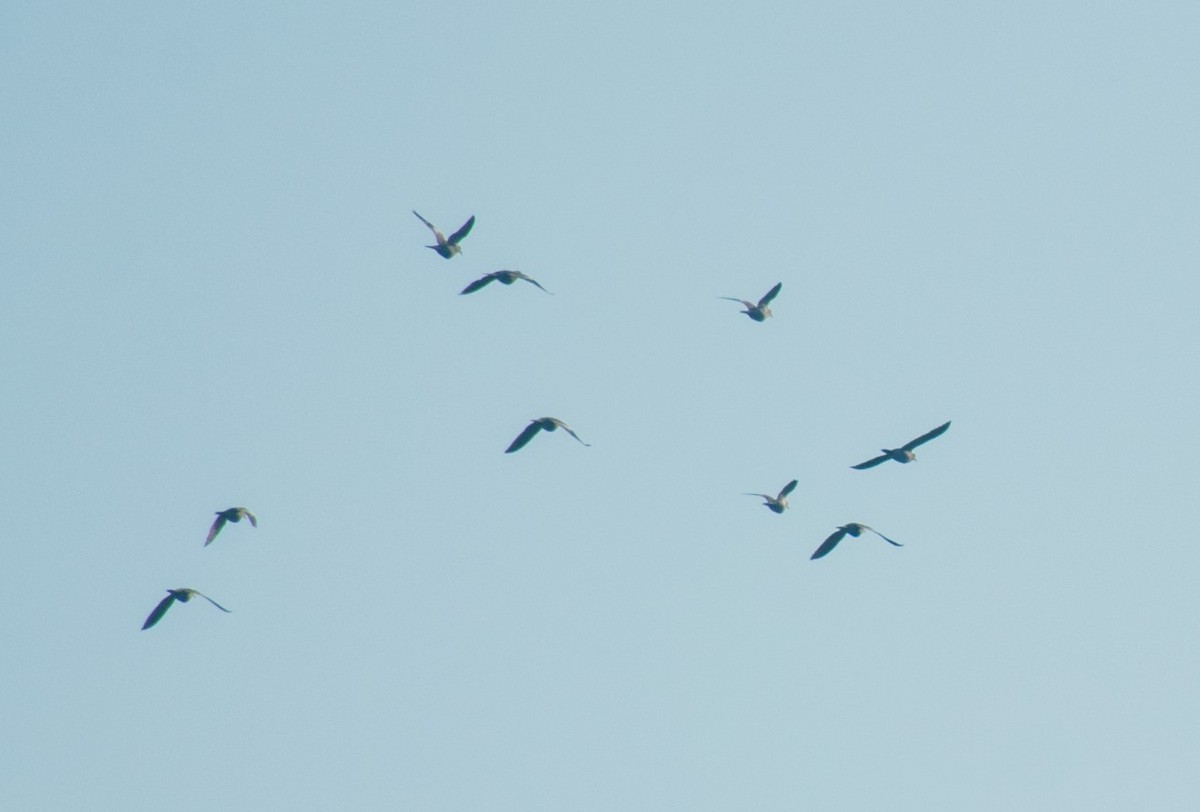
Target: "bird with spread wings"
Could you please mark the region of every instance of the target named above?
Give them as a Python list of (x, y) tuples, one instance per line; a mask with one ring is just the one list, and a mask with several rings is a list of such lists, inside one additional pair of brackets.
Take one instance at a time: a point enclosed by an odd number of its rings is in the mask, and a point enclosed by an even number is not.
[(772, 313), (768, 305), (779, 293), (782, 286), (781, 281), (771, 288), (756, 304), (752, 302), (734, 297), (717, 297), (723, 299), (738, 302), (747, 309), (742, 312), (756, 322), (762, 322), (767, 318), (771, 317)]
[(554, 432), (560, 427), (580, 443), (586, 446), (591, 446), (582, 440), (572, 429), (559, 419), (551, 417), (543, 417), (532, 421), (512, 442), (505, 451), (505, 453), (512, 453), (522, 448), (527, 444), (541, 431)]
[(903, 545), (887, 537), (870, 527), (860, 523), (854, 522), (841, 526), (823, 542), (811, 556), (810, 560), (820, 559), (829, 553), (848, 535), (854, 538), (861, 536), (864, 531), (870, 531), (890, 544), (899, 547)]
[(429, 221), (414, 210), (413, 213), (433, 232), (437, 245), (426, 246), (446, 259), (450, 259), (457, 254), (461, 253), (461, 248), (459, 244), (469, 233), (475, 222), (475, 215), (471, 216), (466, 223), (451, 235), (449, 239)]
[(168, 594), (159, 603), (146, 619), (141, 630), (148, 629), (155, 625), (166, 613), (176, 601), (183, 603), (190, 601), (194, 597), (201, 597), (208, 601), (223, 612), (230, 613), (231, 611), (222, 606), (212, 599), (197, 590), (188, 588), (167, 589)]
[(751, 495), (760, 497), (765, 500), (763, 504), (770, 510), (778, 514), (782, 514), (788, 507), (787, 497), (797, 486), (799, 480), (793, 479), (781, 489), (777, 496), (773, 497), (767, 494), (759, 493), (745, 493), (742, 495)]
[(947, 431), (952, 422), (947, 422), (895, 449), (881, 449), (883, 453), (881, 455), (851, 467), (858, 470), (863, 470), (874, 467), (886, 461), (891, 460), (906, 464), (915, 460), (916, 456), (913, 450), (917, 447), (939, 436)]

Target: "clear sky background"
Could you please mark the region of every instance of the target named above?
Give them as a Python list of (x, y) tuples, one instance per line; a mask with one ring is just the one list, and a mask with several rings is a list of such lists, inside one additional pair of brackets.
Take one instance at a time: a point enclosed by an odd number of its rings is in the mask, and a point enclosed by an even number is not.
[[(7, 3), (0, 15), (0, 500), (5, 516), (0, 556), (0, 805), (7, 809), (984, 809), (1195, 809), (1200, 801), (1200, 509), (1197, 502), (1200, 213), (1200, 7), (1193, 3), (616, 3)], [(848, 467), (948, 420), (954, 425), (908, 466)], [(196, 587), (233, 610), (178, 604), (149, 632), (139, 628), (167, 587)], [(545, 433), (516, 455), (501, 452), (532, 417), (562, 417), (593, 447)], [(460, 258), (439, 259), (414, 208), (448, 232), (478, 216)], [(906, 546), (864, 536), (811, 563), (820, 540), (847, 521), (867, 522)], [(504, 267), (534, 275), (554, 296), (522, 283), (458, 296), (468, 281)], [(718, 295), (756, 299), (781, 280), (774, 318), (756, 325)], [(258, 514), (202, 547), (213, 512), (237, 504)], [(741, 492), (775, 491), (794, 476), (800, 483), (782, 517)]]

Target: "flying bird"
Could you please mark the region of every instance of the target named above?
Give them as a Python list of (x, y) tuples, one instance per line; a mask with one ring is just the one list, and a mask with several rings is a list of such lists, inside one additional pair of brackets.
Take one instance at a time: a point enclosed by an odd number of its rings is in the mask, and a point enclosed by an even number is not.
[(772, 287), (756, 304), (749, 301), (731, 297), (717, 297), (723, 299), (738, 302), (745, 306), (747, 310), (741, 311), (757, 322), (763, 322), (766, 318), (771, 317), (772, 313), (768, 305), (779, 293), (782, 286), (781, 282)]
[(501, 270), (487, 274), (483, 277), (471, 283), (461, 291), (460, 295), (469, 294), (477, 291), (494, 281), (498, 281), (507, 286), (511, 285), (518, 280), (524, 280), (534, 285), (545, 292), (550, 293), (542, 285), (532, 278), (519, 271)]
[(181, 588), (177, 589), (167, 589), (168, 596), (163, 598), (146, 619), (141, 630), (148, 629), (156, 624), (165, 614), (175, 601), (185, 603), (197, 596), (204, 598), (221, 610), (227, 613), (231, 611), (222, 606), (212, 599), (196, 590), (188, 588)]
[(211, 527), (204, 546), (208, 546), (216, 537), (227, 522), (239, 523), (243, 518), (247, 518), (252, 526), (257, 527), (256, 517), (247, 509), (243, 507), (234, 507), (216, 513), (216, 518)]
[(461, 253), (461, 248), (459, 244), (469, 233), (475, 222), (475, 218), (473, 214), (461, 228), (452, 234), (448, 239), (431, 223), (414, 210), (414, 214), (434, 233), (437, 245), (425, 246), (433, 250), (445, 259), (450, 259), (455, 255)]
[(822, 558), (830, 552), (848, 535), (855, 538), (861, 536), (864, 531), (870, 531), (889, 543), (897, 547), (904, 546), (861, 523), (853, 522), (846, 525), (841, 526), (823, 542), (811, 556), (810, 560)]
[(915, 460), (916, 456), (913, 450), (922, 444), (939, 436), (948, 430), (951, 424), (950, 420), (938, 427), (912, 440), (897, 449), (881, 449), (883, 454), (860, 464), (850, 466), (855, 469), (862, 470), (874, 467), (890, 459), (905, 464)]
[(586, 447), (591, 445), (581, 440), (575, 432), (559, 419), (551, 417), (543, 417), (532, 421), (512, 442), (505, 451), (505, 453), (512, 453), (524, 447), (536, 435), (541, 431), (553, 432), (561, 428)]
[(788, 507), (787, 496), (796, 488), (798, 480), (793, 479), (780, 491), (776, 497), (765, 494), (757, 493), (746, 493), (742, 495), (751, 495), (760, 497), (765, 500), (764, 505), (770, 510), (778, 514), (782, 514)]

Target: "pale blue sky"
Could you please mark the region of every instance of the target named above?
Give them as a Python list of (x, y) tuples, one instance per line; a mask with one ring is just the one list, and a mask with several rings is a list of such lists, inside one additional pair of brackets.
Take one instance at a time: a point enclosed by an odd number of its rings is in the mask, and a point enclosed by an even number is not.
[[(8, 3), (0, 14), (0, 269), (0, 506), (0, 636), (7, 652), (0, 688), (0, 805), (7, 809), (903, 809), (1194, 809), (1200, 801), (1197, 426), (1200, 7), (1190, 3), (658, 3), (493, 3), (481, 8), (395, 3)], [(948, 420), (954, 425), (907, 466), (847, 467)], [(906, 546), (851, 539), (821, 562), (807, 559), (827, 533), (846, 521), (866, 521)], [(138, 628), (168, 586), (198, 588), (234, 611), (179, 604), (151, 631)], [(448, 232), (476, 214), (462, 257), (437, 258), (414, 208)], [(562, 417), (592, 448), (557, 433), (501, 453), (531, 417)], [(502, 267), (526, 271), (556, 295), (522, 284), (458, 296), (465, 283)], [(718, 296), (757, 298), (782, 280), (773, 320), (756, 325)], [(256, 511), (261, 526), (230, 525), (209, 549), (202, 546), (213, 512), (237, 504)], [(741, 492), (776, 490), (795, 476), (792, 510), (778, 517)]]

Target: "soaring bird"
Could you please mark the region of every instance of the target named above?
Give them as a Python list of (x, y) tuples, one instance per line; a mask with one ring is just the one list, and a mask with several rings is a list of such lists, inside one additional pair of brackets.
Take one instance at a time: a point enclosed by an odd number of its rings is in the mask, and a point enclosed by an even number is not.
[(197, 596), (204, 598), (221, 610), (227, 613), (231, 611), (222, 606), (212, 599), (196, 590), (188, 588), (181, 588), (177, 589), (167, 589), (168, 595), (162, 599), (146, 619), (141, 630), (145, 630), (155, 625), (165, 614), (175, 601), (185, 603)]
[(247, 518), (252, 526), (257, 527), (256, 517), (247, 509), (243, 507), (234, 507), (216, 513), (216, 517), (210, 529), (204, 546), (208, 546), (216, 537), (227, 522), (239, 523), (243, 518)]
[(905, 464), (915, 460), (916, 456), (913, 450), (920, 445), (941, 435), (950, 427), (952, 421), (948, 421), (938, 427), (912, 440), (897, 449), (881, 449), (883, 454), (860, 464), (850, 466), (855, 469), (862, 470), (874, 467), (890, 459)]
[(414, 210), (413, 212), (434, 234), (437, 244), (425, 247), (432, 249), (445, 259), (450, 259), (455, 255), (461, 253), (461, 248), (459, 244), (469, 233), (475, 222), (475, 218), (473, 214), (461, 228), (452, 234), (448, 239), (431, 223)]
[(731, 297), (717, 297), (723, 299), (739, 302), (747, 308), (743, 312), (756, 322), (763, 322), (766, 318), (771, 317), (772, 313), (768, 305), (779, 293), (782, 286), (781, 282), (773, 287), (755, 304), (749, 301)]
[(498, 281), (507, 286), (518, 280), (526, 280), (545, 292), (550, 293), (542, 285), (532, 278), (519, 271), (501, 270), (487, 274), (483, 277), (471, 283), (461, 291), (460, 295), (476, 292), (494, 281)]
[(522, 448), (540, 431), (552, 432), (561, 428), (586, 447), (591, 445), (581, 440), (575, 432), (559, 419), (551, 417), (543, 417), (532, 421), (512, 442), (505, 451), (505, 453), (512, 453)]
[(765, 500), (764, 505), (770, 510), (778, 514), (782, 514), (788, 507), (787, 497), (796, 487), (798, 481), (794, 479), (783, 487), (776, 497), (760, 493), (746, 493), (742, 495), (752, 495), (760, 497)]
[(894, 546), (903, 546), (862, 523), (854, 522), (841, 526), (823, 542), (811, 556), (810, 561), (823, 557), (833, 550), (843, 538), (848, 535), (855, 538), (859, 537), (865, 531), (870, 531)]

